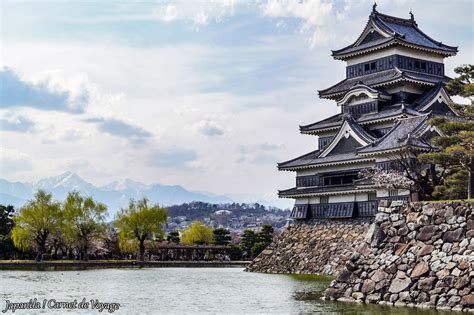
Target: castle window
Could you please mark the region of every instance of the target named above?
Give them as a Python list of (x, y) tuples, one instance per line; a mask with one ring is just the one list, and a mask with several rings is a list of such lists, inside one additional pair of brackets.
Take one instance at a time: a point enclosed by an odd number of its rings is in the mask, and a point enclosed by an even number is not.
[(415, 60), (415, 69), (420, 69), (420, 61)]
[(390, 197), (397, 196), (398, 196), (398, 190), (396, 189), (390, 189), (388, 192)]
[(422, 70), (426, 70), (426, 62), (421, 62), (421, 68)]
[(372, 62), (370, 65), (370, 69), (373, 70), (377, 69), (376, 68), (376, 62)]
[(327, 204), (329, 201), (329, 196), (320, 196), (320, 204)]
[(371, 70), (370, 69), (370, 64), (365, 64), (364, 66), (364, 70), (367, 71)]
[(377, 199), (376, 196), (376, 192), (369, 192), (368, 195), (368, 201), (372, 201)]

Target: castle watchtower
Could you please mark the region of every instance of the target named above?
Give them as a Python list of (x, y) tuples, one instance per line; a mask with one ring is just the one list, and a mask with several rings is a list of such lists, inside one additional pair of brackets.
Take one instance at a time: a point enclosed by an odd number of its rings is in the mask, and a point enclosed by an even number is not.
[(450, 108), (451, 100), (444, 86), (450, 79), (445, 76), (443, 59), (457, 54), (457, 47), (448, 46), (430, 37), (420, 30), (411, 11), (408, 19), (400, 18), (379, 13), (375, 4), (365, 28), (354, 43), (341, 49), (332, 51), (334, 59), (347, 62), (345, 78), (336, 84), (318, 92), (321, 98), (334, 100), (340, 109), (340, 113), (309, 125), (299, 126), (302, 134), (319, 136), (317, 149), (302, 156), (278, 164), (279, 170), (296, 171), (296, 187), (279, 191), (279, 197), (295, 199), (295, 205), (291, 214), (292, 219), (365, 217), (376, 215), (379, 199), (406, 200), (410, 199), (410, 191), (401, 189), (387, 189), (376, 187), (369, 182), (357, 180), (359, 171), (366, 168), (380, 167), (387, 170), (398, 167), (394, 157), (397, 153), (409, 149), (416, 153), (431, 150), (430, 140), (438, 131), (426, 122), (431, 115), (456, 116), (455, 111)]

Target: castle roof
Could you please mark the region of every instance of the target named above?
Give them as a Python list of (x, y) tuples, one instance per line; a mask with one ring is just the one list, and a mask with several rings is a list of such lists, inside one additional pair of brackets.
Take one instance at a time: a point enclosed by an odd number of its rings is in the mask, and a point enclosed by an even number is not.
[(408, 47), (439, 54), (443, 56), (451, 56), (456, 54), (458, 50), (457, 47), (446, 45), (430, 37), (420, 30), (412, 14), (410, 19), (406, 19), (392, 16), (380, 13), (376, 11), (375, 6), (362, 33), (354, 43), (341, 49), (332, 51), (332, 55), (335, 59), (346, 60), (351, 57), (372, 51), (396, 45)]
[(401, 70), (396, 67), (389, 69), (353, 78), (347, 78), (332, 86), (326, 89), (319, 91), (319, 96), (323, 98), (333, 99), (337, 99), (341, 97), (355, 86), (363, 84), (372, 88), (375, 88), (400, 82), (410, 82), (427, 85), (435, 85), (440, 82), (448, 82), (450, 78), (443, 76), (439, 76), (411, 71)]
[(368, 145), (357, 150), (358, 155), (366, 156), (367, 154), (384, 153), (388, 151), (397, 151), (403, 148), (407, 148), (407, 147), (427, 150), (432, 149), (432, 145), (430, 144), (429, 140), (425, 141), (422, 136), (424, 132), (428, 130), (430, 126), (428, 125), (429, 113), (421, 116), (409, 117), (400, 119), (394, 127), (387, 134)]
[(355, 144), (351, 142), (336, 149), (339, 142), (343, 139), (348, 139), (350, 135), (358, 140), (355, 142), (361, 142), (358, 145), (371, 143), (377, 139), (357, 123), (351, 115), (345, 114), (343, 120), (343, 124), (340, 129), (338, 134), (333, 139), (324, 150), (317, 150), (291, 160), (277, 164), (280, 170), (288, 170), (316, 165), (324, 165), (345, 164), (357, 162), (364, 158), (357, 156), (356, 151), (350, 148)]
[[(369, 124), (373, 122), (377, 122), (387, 120), (392, 120), (403, 115), (417, 116), (422, 114), (417, 111), (413, 109), (402, 104), (396, 104), (382, 108), (379, 112), (363, 114), (355, 119), (359, 125), (364, 125)], [(304, 134), (314, 134), (321, 131), (330, 130), (336, 129), (342, 124), (344, 115), (343, 113), (340, 113), (325, 119), (308, 125), (300, 126), (300, 132)]]

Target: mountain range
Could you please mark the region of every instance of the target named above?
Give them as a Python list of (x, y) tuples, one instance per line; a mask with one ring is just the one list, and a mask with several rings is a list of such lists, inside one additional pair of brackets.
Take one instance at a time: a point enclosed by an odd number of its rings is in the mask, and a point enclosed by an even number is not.
[(21, 207), (26, 201), (31, 199), (37, 190), (42, 189), (52, 193), (55, 199), (60, 200), (64, 200), (69, 192), (75, 190), (85, 195), (95, 197), (93, 198), (104, 203), (108, 206), (110, 214), (114, 214), (121, 208), (126, 206), (131, 198), (138, 199), (146, 196), (151, 202), (157, 202), (161, 205), (167, 206), (180, 204), (193, 201), (200, 201), (218, 204), (237, 202), (257, 202), (264, 205), (271, 206), (282, 206), (282, 204), (263, 200), (256, 196), (243, 194), (226, 196), (227, 195), (218, 195), (207, 192), (199, 191), (190, 191), (178, 185), (172, 185), (154, 184), (148, 185), (129, 179), (125, 179), (121, 181), (115, 181), (103, 186), (98, 187), (86, 181), (76, 174), (71, 172), (66, 172), (57, 176), (42, 179), (34, 183), (12, 182), (5, 179), (0, 179), (0, 204), (10, 204), (16, 207)]

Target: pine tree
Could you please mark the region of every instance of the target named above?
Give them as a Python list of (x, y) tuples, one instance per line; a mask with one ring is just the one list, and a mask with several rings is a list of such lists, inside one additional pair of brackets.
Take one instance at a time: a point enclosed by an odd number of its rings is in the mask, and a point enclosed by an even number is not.
[[(444, 134), (433, 139), (433, 144), (437, 146), (439, 150), (430, 153), (422, 154), (418, 157), (420, 161), (427, 163), (436, 164), (447, 170), (451, 181), (451, 188), (455, 186), (459, 187), (459, 183), (452, 181), (462, 179), (461, 174), (455, 175), (456, 170), (468, 172), (467, 191), (467, 198), (473, 198), (474, 182), (474, 122), (473, 118), (474, 112), (473, 100), (474, 92), (474, 65), (463, 65), (453, 70), (459, 75), (448, 83), (447, 88), (451, 95), (464, 97), (470, 100), (470, 104), (451, 104), (460, 116), (453, 119), (446, 117), (436, 117), (431, 120), (431, 123), (440, 129)], [(443, 191), (450, 190), (449, 180), (445, 180), (443, 187), (438, 187), (434, 190), (439, 194)], [(449, 197), (445, 195), (441, 194), (443, 198)]]

